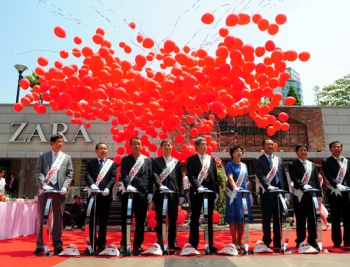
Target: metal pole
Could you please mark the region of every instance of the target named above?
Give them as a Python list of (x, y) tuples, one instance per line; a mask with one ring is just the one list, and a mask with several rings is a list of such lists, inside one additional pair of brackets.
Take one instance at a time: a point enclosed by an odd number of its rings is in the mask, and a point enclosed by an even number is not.
[(20, 75), (24, 72), (22, 71), (18, 71), (19, 75), (17, 87), (16, 104), (17, 102), (18, 104), (19, 98), (20, 84), (19, 84), (22, 77), (22, 75)]

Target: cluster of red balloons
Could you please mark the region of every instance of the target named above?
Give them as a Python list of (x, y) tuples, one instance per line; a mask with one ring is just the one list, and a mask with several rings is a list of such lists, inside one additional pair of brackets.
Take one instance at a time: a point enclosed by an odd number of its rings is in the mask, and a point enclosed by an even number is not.
[[(131, 152), (128, 140), (142, 131), (143, 153), (148, 156), (150, 152), (157, 152), (157, 146), (149, 138), (167, 139), (172, 135), (175, 142), (182, 145), (181, 152), (174, 150), (173, 154), (183, 159), (195, 153), (188, 137), (194, 138), (203, 134), (209, 143), (209, 153), (216, 150), (219, 144), (211, 139), (210, 135), (217, 118), (222, 119), (228, 115), (233, 116), (247, 114), (254, 120), (258, 127), (267, 128), (267, 133), (272, 136), (278, 130), (289, 131), (288, 115), (280, 113), (277, 118), (269, 113), (282, 102), (282, 94), (274, 91), (277, 87), (284, 87), (289, 77), (289, 73), (285, 71), (288, 63), (297, 60), (306, 61), (311, 57), (308, 52), (285, 51), (269, 39), (264, 45), (255, 47), (230, 34), (230, 29), (238, 25), (246, 25), (252, 20), (262, 31), (267, 30), (269, 34), (277, 34), (279, 25), (285, 24), (286, 16), (282, 14), (276, 16), (276, 24), (270, 23), (259, 14), (252, 15), (242, 14), (228, 14), (225, 25), (217, 31), (223, 40), (218, 44), (215, 55), (211, 55), (203, 48), (192, 50), (187, 46), (180, 48), (175, 41), (168, 39), (157, 49), (152, 38), (137, 34), (136, 39), (146, 50), (146, 54), (137, 54), (133, 62), (114, 56), (115, 52), (103, 29), (98, 28), (92, 38), (97, 48), (87, 46), (79, 47), (82, 43), (82, 38), (76, 36), (72, 39), (77, 46), (70, 52), (63, 50), (59, 53), (63, 61), (71, 55), (82, 59), (82, 65), (65, 64), (60, 60), (53, 62), (53, 66), (47, 68), (49, 61), (43, 56), (38, 58), (38, 67), (34, 70), (40, 77), (40, 85), (33, 86), (33, 92), (26, 95), (13, 108), (19, 113), (24, 107), (34, 103), (33, 107), (39, 114), (46, 113), (46, 107), (37, 101), (41, 99), (49, 104), (54, 111), (65, 111), (67, 116), (71, 116), (71, 123), (92, 127), (90, 122), (99, 119), (106, 122), (112, 119), (111, 133), (115, 142), (126, 144), (117, 149), (116, 163), (120, 163), (122, 155)], [(58, 25), (53, 31), (58, 38), (66, 38), (66, 31)], [(203, 23), (210, 24), (215, 20), (214, 14), (208, 13), (202, 16)], [(131, 46), (121, 41), (118, 46), (126, 53), (132, 53)], [(158, 60), (161, 70), (156, 70), (149, 67), (149, 63)], [(21, 79), (20, 86), (26, 91), (29, 87), (29, 80)], [(294, 105), (295, 99), (289, 96), (285, 101), (284, 105)], [(136, 23), (129, 23), (131, 29), (137, 28)], [(262, 97), (271, 101), (265, 104), (261, 102)]]

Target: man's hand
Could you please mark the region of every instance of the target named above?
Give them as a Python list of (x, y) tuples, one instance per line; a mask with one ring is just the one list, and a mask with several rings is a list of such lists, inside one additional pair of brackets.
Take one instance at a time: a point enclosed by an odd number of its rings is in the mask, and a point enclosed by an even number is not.
[(62, 187), (60, 194), (61, 195), (66, 195), (67, 191), (68, 190), (64, 187)]
[(343, 185), (338, 183), (336, 186), (340, 191), (345, 191), (346, 189), (347, 188)]
[(312, 186), (311, 186), (307, 184), (303, 186), (303, 189), (306, 190), (312, 189)]
[(99, 187), (95, 184), (93, 184), (90, 186), (91, 190), (99, 190)]
[(136, 188), (130, 185), (128, 185), (127, 188), (128, 191), (136, 192), (138, 190)]
[(159, 187), (160, 192), (161, 191), (164, 191), (169, 190), (167, 186), (162, 185), (162, 186)]
[(111, 191), (107, 188), (105, 188), (102, 194), (104, 196), (108, 196), (110, 192)]
[(216, 193), (216, 197), (214, 201), (214, 205), (218, 200), (218, 193)]
[(148, 204), (150, 204), (152, 202), (153, 194), (148, 194), (147, 198), (148, 200)]
[(271, 191), (280, 189), (278, 187), (270, 186), (272, 185), (268, 186), (267, 190)]
[(184, 197), (179, 197), (179, 205), (181, 206), (182, 205), (184, 201)]
[(238, 187), (236, 187), (232, 190), (237, 191), (242, 190), (244, 188)]
[(54, 188), (48, 185), (45, 185), (42, 187), (45, 191), (54, 190)]
[(196, 190), (199, 192), (203, 192), (207, 190), (207, 188), (205, 188), (202, 186), (201, 186)]

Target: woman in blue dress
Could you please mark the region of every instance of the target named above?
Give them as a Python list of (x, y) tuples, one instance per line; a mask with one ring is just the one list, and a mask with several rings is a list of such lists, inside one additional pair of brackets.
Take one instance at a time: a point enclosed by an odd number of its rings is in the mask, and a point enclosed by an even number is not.
[[(232, 238), (232, 242), (236, 247), (238, 249), (243, 248), (242, 239), (243, 234), (244, 230), (244, 214), (242, 202), (242, 194), (234, 191), (241, 189), (248, 189), (247, 182), (248, 177), (248, 173), (247, 166), (240, 161), (244, 152), (243, 148), (239, 145), (234, 145), (230, 150), (230, 155), (233, 160), (226, 164), (226, 173), (227, 177), (226, 188), (227, 193), (226, 196), (226, 211), (225, 222), (229, 224), (229, 227)], [(253, 221), (251, 210), (249, 193), (245, 193), (248, 209), (249, 218), (249, 222), (252, 223)]]

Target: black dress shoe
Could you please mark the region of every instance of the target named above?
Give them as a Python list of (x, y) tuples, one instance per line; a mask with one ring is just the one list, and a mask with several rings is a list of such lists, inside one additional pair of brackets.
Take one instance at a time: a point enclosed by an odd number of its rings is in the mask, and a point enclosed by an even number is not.
[(296, 248), (299, 248), (300, 244), (299, 242), (296, 242)]
[(58, 255), (64, 250), (61, 248), (55, 248), (54, 251), (54, 255)]
[(217, 248), (215, 246), (211, 245), (209, 247), (210, 253), (217, 253)]
[(334, 244), (334, 248), (340, 248), (340, 244)]
[(107, 247), (104, 246), (100, 246), (102, 247), (98, 246), (98, 251), (101, 252)]
[(141, 254), (141, 252), (145, 251), (140, 247), (134, 247), (133, 250), (133, 255), (135, 255), (136, 256)]
[(34, 252), (33, 251), (34, 255), (38, 256), (42, 256), (44, 253), (44, 249), (42, 248), (36, 248)]
[(282, 247), (280, 243), (278, 244), (274, 244), (274, 247), (277, 248), (281, 249), (281, 247)]
[(169, 245), (169, 249), (175, 250), (179, 250), (178, 251), (182, 249), (176, 245), (178, 244), (171, 244), (173, 245)]

